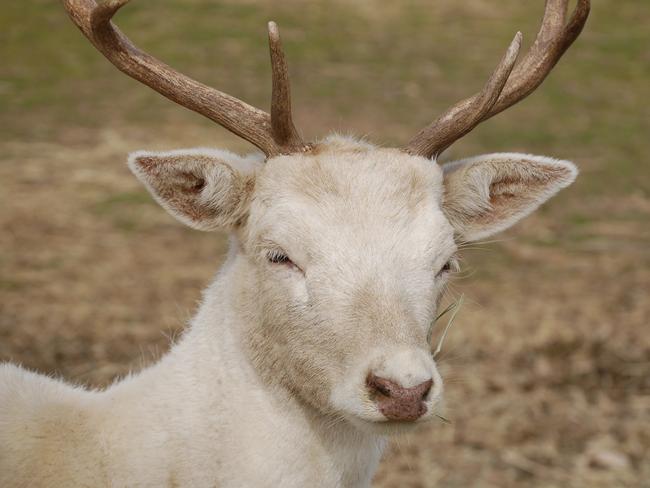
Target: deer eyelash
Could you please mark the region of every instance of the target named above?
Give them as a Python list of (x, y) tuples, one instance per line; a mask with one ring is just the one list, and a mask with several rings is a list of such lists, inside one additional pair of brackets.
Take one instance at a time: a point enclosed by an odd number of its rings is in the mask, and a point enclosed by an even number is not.
[(285, 252), (279, 249), (274, 249), (270, 250), (266, 253), (267, 260), (271, 263), (276, 264), (293, 264), (292, 260), (289, 257)]

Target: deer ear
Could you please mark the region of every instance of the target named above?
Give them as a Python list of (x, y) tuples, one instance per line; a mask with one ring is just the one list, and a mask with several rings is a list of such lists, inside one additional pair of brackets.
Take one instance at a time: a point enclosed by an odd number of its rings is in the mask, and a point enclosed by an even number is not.
[(165, 209), (175, 217), (189, 226), (200, 230), (231, 229), (240, 225), (246, 218), (255, 180), (253, 172), (244, 174), (234, 169), (231, 164), (243, 158), (229, 152), (210, 149), (190, 149), (165, 152), (138, 151), (129, 156), (128, 164), (131, 170)]
[(449, 163), (443, 166), (445, 195), (442, 209), (462, 240), (471, 241), (483, 238), (505, 229), (529, 214), (561, 189), (572, 183), (579, 172), (573, 163), (540, 156), (512, 153), (500, 153), (480, 156)]

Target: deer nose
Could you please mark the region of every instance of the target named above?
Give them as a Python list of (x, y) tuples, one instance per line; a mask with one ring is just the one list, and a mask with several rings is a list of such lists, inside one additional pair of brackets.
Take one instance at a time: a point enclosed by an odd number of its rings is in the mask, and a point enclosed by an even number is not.
[(427, 411), (427, 407), (425, 403), (425, 399), (433, 384), (432, 378), (411, 388), (404, 388), (396, 382), (370, 373), (366, 380), (366, 384), (369, 391), (380, 411), (388, 420), (409, 421), (415, 421)]

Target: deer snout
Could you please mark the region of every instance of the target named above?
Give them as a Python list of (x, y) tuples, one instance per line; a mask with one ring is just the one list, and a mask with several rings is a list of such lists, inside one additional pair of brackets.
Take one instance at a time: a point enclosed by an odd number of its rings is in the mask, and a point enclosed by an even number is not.
[(366, 384), (369, 392), (381, 413), (389, 420), (404, 421), (414, 421), (421, 417), (427, 411), (426, 398), (433, 384), (433, 380), (430, 379), (412, 387), (406, 388), (394, 381), (380, 377), (370, 372), (366, 380)]

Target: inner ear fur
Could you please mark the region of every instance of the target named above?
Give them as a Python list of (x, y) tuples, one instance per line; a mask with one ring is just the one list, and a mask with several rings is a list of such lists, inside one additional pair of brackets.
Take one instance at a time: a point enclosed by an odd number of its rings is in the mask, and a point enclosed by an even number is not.
[(163, 152), (138, 151), (129, 156), (128, 164), (131, 170), (165, 209), (180, 221), (193, 228), (206, 231), (237, 228), (245, 221), (255, 181), (254, 172), (239, 172), (232, 164), (239, 162), (240, 157), (230, 152), (207, 149), (189, 149)]
[(462, 240), (471, 241), (487, 237), (509, 227), (533, 211), (552, 196), (575, 180), (578, 171), (573, 163), (548, 157), (514, 153), (498, 153), (479, 156), (449, 163), (443, 166), (444, 180), (444, 195), (443, 210)]

